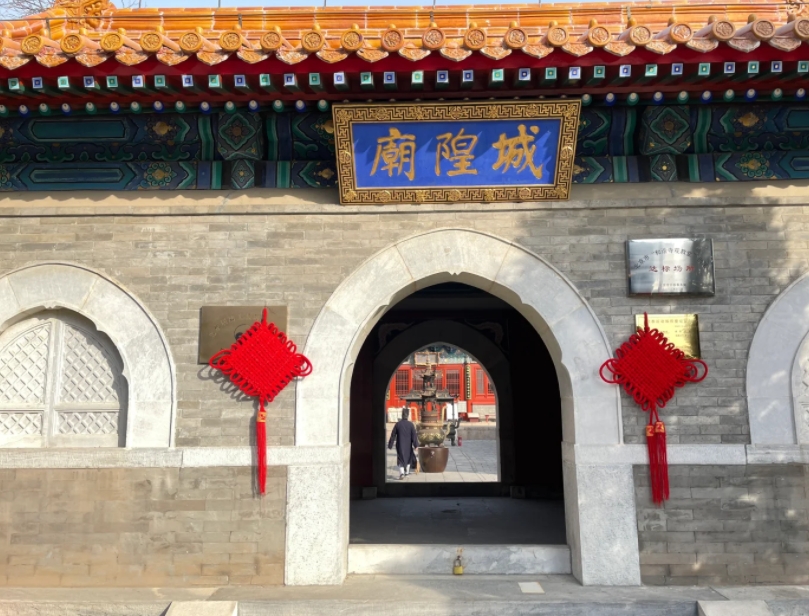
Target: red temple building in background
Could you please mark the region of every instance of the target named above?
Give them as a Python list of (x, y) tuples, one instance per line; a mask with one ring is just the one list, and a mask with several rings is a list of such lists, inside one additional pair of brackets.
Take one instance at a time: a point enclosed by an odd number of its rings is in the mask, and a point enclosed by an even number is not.
[(416, 353), (400, 365), (390, 382), (386, 396), (386, 407), (389, 421), (396, 421), (400, 409), (408, 403), (403, 399), (410, 392), (421, 388), (421, 375), (423, 367), (420, 363), (421, 356), (428, 355), (439, 360), (434, 366), (436, 372), (435, 383), (438, 390), (446, 389), (456, 400), (458, 416), (464, 422), (495, 421), (497, 405), (494, 385), (484, 368), (474, 359), (461, 351), (449, 355), (438, 353)]

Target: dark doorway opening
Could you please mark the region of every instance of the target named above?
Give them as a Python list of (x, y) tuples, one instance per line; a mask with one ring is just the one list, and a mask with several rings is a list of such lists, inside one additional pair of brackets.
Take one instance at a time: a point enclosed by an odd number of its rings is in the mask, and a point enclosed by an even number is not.
[[(504, 301), (480, 289), (457, 283), (445, 283), (421, 289), (390, 308), (369, 334), (356, 360), (351, 385), (350, 437), (351, 443), (351, 508), (350, 527), (351, 543), (440, 543), (453, 542), (480, 543), (565, 543), (561, 445), (562, 435), (560, 393), (553, 360), (537, 332), (520, 313)], [(386, 395), (392, 375), (407, 356), (435, 342), (465, 349), (480, 362), (497, 393), (498, 482), (386, 482)], [(478, 386), (476, 382), (461, 382), (461, 390)]]

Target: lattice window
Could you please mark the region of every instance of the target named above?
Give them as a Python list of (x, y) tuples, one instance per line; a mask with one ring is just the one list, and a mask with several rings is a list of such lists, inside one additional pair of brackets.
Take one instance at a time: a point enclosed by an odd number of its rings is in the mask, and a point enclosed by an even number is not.
[(443, 390), (443, 372), (439, 370), (436, 370), (435, 379), (435, 386), (438, 391)]
[(396, 395), (399, 399), (405, 396), (410, 392), (410, 371), (406, 369), (399, 369), (396, 373), (395, 388), (396, 386)]
[(446, 373), (447, 388), (450, 395), (455, 396), (460, 396), (460, 374), (459, 370), (447, 370)]
[(126, 387), (121, 360), (113, 344), (87, 320), (66, 311), (47, 311), (15, 325), (0, 336), (0, 446), (23, 447), (54, 446), (115, 446), (123, 443), (126, 406)]
[(479, 395), (484, 395), (485, 391), (485, 375), (484, 371), (478, 368), (476, 371), (476, 393)]

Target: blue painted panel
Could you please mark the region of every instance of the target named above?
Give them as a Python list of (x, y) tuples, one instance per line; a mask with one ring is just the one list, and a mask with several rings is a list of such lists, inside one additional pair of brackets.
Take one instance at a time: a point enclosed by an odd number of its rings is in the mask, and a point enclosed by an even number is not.
[(356, 184), (358, 188), (474, 187), (553, 185), (556, 171), (561, 123), (561, 119), (537, 119), (533, 120), (501, 120), (398, 122), (382, 122), (354, 123), (352, 131)]

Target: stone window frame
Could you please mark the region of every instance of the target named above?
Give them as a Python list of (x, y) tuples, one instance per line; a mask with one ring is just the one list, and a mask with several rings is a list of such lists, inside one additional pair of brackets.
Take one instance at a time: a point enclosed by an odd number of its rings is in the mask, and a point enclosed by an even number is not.
[(175, 366), (167, 340), (157, 321), (137, 298), (123, 286), (104, 274), (79, 264), (59, 261), (47, 261), (26, 266), (0, 275), (0, 333), (26, 316), (43, 310), (61, 308), (70, 310), (90, 320), (98, 331), (107, 335), (117, 350), (123, 363), (123, 374), (128, 384), (128, 403), (125, 433), (125, 448), (165, 448), (174, 446), (177, 388)]
[(804, 378), (809, 377), (809, 272), (798, 278), (779, 294), (763, 315), (757, 327), (751, 343), (746, 370), (746, 389), (751, 441), (754, 446), (782, 446), (809, 445), (809, 392), (801, 385)]

